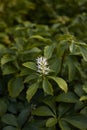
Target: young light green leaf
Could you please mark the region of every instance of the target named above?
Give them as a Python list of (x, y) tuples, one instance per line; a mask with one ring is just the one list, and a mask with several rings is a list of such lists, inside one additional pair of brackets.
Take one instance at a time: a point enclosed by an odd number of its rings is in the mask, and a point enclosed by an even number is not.
[(24, 88), (24, 84), (23, 83), (22, 78), (21, 78), (17, 77), (19, 78), (14, 78), (9, 81), (8, 83), (8, 87), (9, 95), (12, 97), (17, 97), (21, 92)]
[(87, 94), (86, 96), (82, 96), (80, 97), (80, 101), (87, 101)]
[(32, 114), (38, 116), (51, 116), (55, 117), (54, 113), (47, 107), (45, 106), (41, 106), (37, 108), (35, 108), (37, 109), (33, 111)]
[(39, 35), (34, 35), (29, 38), (31, 39), (37, 39), (41, 41), (46, 41), (46, 38), (43, 37)]
[(43, 81), (43, 88), (44, 92), (50, 95), (53, 95), (53, 90), (52, 86), (49, 81), (45, 78)]
[(57, 121), (57, 119), (55, 118), (49, 118), (46, 122), (46, 127), (51, 127), (55, 125), (56, 125)]
[(68, 87), (67, 84), (65, 80), (59, 77), (47, 76), (50, 78), (54, 80), (62, 90), (66, 93), (68, 91)]
[(22, 64), (24, 65), (22, 66), (24, 66), (35, 71), (37, 71), (37, 67), (35, 63), (33, 62), (26, 62)]
[(87, 84), (86, 82), (83, 86), (83, 90), (84, 90), (86, 94), (87, 92)]
[(37, 91), (39, 87), (39, 84), (37, 83), (35, 83), (30, 86), (29, 87), (27, 91), (26, 92), (26, 97), (29, 102), (31, 99)]

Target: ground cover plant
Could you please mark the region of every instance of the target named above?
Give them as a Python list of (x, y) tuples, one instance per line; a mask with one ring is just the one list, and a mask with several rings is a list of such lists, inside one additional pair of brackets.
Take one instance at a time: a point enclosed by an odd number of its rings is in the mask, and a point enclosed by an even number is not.
[(87, 130), (87, 0), (17, 0), (1, 0), (0, 3), (0, 130)]

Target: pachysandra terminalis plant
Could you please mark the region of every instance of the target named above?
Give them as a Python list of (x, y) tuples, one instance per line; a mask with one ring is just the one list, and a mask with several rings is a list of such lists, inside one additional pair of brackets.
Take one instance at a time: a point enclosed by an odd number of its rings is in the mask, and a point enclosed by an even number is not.
[(0, 2), (0, 130), (87, 130), (87, 0), (30, 0), (5, 0)]
[(42, 84), (42, 85), (41, 89), (42, 88), (44, 92), (45, 93), (49, 95), (54, 95), (53, 92), (54, 94), (53, 90), (54, 92), (52, 85), (49, 80), (52, 79), (50, 80), (54, 80), (63, 91), (67, 92), (68, 88), (67, 84), (65, 80), (59, 77), (57, 77), (53, 75), (50, 74), (51, 70), (46, 57), (41, 56), (41, 57), (36, 58), (36, 63), (32, 62), (27, 62), (23, 63), (23, 67), (24, 66), (34, 71), (35, 71), (35, 75), (37, 75), (37, 78), (35, 77), (36, 80), (35, 83), (30, 86), (29, 87), (26, 93), (27, 93), (27, 100), (30, 101), (30, 100), (34, 95), (36, 92), (40, 87), (39, 85)]

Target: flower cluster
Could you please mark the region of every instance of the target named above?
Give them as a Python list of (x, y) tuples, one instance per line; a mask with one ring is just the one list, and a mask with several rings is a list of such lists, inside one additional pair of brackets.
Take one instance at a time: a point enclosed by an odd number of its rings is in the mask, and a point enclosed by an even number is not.
[(47, 58), (43, 57), (39, 57), (36, 59), (37, 63), (37, 68), (38, 68), (37, 72), (42, 73), (40, 74), (47, 75), (48, 74), (50, 70), (48, 65)]

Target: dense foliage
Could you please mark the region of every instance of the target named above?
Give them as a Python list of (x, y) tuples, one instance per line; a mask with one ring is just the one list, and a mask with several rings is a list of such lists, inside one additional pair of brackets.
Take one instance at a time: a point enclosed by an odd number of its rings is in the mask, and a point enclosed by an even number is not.
[(0, 3), (0, 130), (87, 130), (87, 25), (87, 0), (1, 0)]

